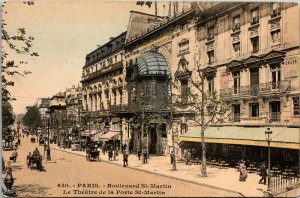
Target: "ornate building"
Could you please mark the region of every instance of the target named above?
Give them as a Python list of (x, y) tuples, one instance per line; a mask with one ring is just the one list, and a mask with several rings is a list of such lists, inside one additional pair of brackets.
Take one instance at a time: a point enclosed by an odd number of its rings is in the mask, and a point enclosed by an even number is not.
[[(180, 102), (188, 103), (190, 99), (185, 93), (192, 84), (192, 80), (200, 80), (195, 69), (199, 66), (204, 76), (205, 97), (209, 100), (215, 91), (221, 100), (230, 111), (230, 116), (223, 122), (209, 128), (206, 132), (206, 141), (208, 145), (208, 154), (212, 157), (218, 155), (229, 157), (229, 153), (236, 153), (243, 157), (253, 158), (253, 150), (260, 153), (260, 160), (265, 157), (266, 142), (262, 135), (267, 127), (271, 127), (276, 137), (271, 145), (274, 149), (274, 155), (283, 156), (284, 160), (295, 160), (295, 156), (291, 158), (285, 153), (295, 153), (299, 145), (299, 128), (289, 128), (298, 126), (300, 122), (299, 111), (299, 98), (300, 94), (298, 65), (299, 57), (299, 21), (298, 4), (292, 3), (267, 2), (261, 3), (207, 2), (187, 3), (184, 10), (177, 10), (172, 16), (164, 17), (156, 17), (152, 15), (131, 11), (127, 32), (118, 37), (124, 39), (121, 47), (117, 50), (102, 56), (101, 49), (110, 49), (107, 45), (116, 42), (112, 40), (102, 47), (87, 55), (83, 74), (84, 108), (91, 113), (98, 122), (106, 124), (107, 128), (118, 129), (122, 134), (122, 142), (129, 141), (135, 150), (140, 147), (147, 148), (150, 153), (168, 153), (172, 142), (172, 134), (180, 134), (179, 142), (181, 147), (194, 147), (199, 154), (200, 130), (195, 121), (188, 119), (191, 112), (189, 106), (184, 110), (172, 110), (169, 96), (174, 93), (180, 97)], [(101, 70), (98, 65), (111, 59), (117, 53), (122, 54), (122, 66), (119, 72), (110, 73), (112, 68)], [(204, 114), (208, 118), (212, 110), (208, 104)], [(112, 87), (117, 87), (122, 84), (121, 88), (114, 96)], [(103, 86), (106, 86), (106, 97), (102, 98)], [(283, 139), (289, 135), (294, 138)]]

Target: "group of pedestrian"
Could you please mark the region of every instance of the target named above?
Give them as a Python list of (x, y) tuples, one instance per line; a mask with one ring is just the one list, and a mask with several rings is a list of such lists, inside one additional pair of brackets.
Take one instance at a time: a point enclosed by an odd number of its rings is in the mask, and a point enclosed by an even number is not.
[[(260, 167), (259, 170), (259, 174), (261, 177), (261, 178), (258, 183), (261, 184), (265, 184), (266, 186), (266, 178), (268, 174), (267, 171), (266, 164), (267, 163), (263, 162)], [(242, 160), (240, 164), (239, 170), (240, 174), (239, 179), (241, 181), (246, 181), (248, 174), (247, 176), (246, 164), (245, 166), (245, 161)]]
[(117, 161), (118, 154), (119, 152), (117, 146), (116, 148), (112, 148), (112, 147), (108, 149), (108, 160), (111, 161)]

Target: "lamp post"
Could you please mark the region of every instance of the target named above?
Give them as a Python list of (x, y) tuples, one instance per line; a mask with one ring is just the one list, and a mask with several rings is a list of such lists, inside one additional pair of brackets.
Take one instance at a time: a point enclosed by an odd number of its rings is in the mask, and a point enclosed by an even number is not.
[(268, 143), (268, 186), (267, 191), (271, 191), (270, 178), (270, 143), (272, 139), (272, 130), (271, 132), (270, 128), (266, 128), (268, 129), (265, 131), (265, 136)]
[(46, 159), (47, 161), (51, 161), (50, 148), (50, 111), (48, 108), (47, 115), (47, 122), (48, 136), (48, 140), (47, 151), (47, 155)]
[(19, 135), (20, 127), (20, 121), (18, 121), (17, 124), (17, 129), (18, 141), (18, 145), (20, 145), (20, 133)]

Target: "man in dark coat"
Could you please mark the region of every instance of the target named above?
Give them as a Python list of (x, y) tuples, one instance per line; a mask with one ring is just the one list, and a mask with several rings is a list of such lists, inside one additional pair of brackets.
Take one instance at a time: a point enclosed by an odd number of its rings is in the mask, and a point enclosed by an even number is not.
[(123, 165), (124, 167), (128, 166), (128, 157), (129, 151), (127, 150), (126, 149), (123, 153)]
[(263, 184), (266, 184), (267, 170), (265, 165), (265, 161), (260, 167), (260, 172), (261, 180), (260, 178), (259, 183), (262, 183), (263, 180)]

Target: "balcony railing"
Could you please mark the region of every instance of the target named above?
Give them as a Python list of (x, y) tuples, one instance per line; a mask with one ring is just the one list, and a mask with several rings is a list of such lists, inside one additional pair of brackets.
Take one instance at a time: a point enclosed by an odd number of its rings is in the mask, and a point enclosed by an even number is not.
[(230, 116), (230, 121), (233, 122), (240, 122), (240, 113), (232, 113)]
[(267, 118), (266, 122), (270, 123), (275, 122), (280, 122), (281, 120), (281, 112), (270, 112), (268, 113), (267, 114)]
[(273, 10), (271, 14), (271, 18), (274, 18), (281, 15), (281, 13), (279, 9), (275, 9), (277, 10)]
[(284, 80), (282, 81), (265, 83), (243, 86), (235, 88), (220, 89), (220, 97), (223, 98), (240, 97), (254, 96), (272, 94), (283, 93), (290, 92), (291, 88), (291, 81), (289, 80)]
[(127, 112), (128, 110), (128, 105), (112, 105), (109, 110), (111, 113), (116, 113)]
[(88, 112), (88, 115), (93, 118), (101, 117), (106, 116), (108, 116), (109, 115), (107, 110), (97, 110), (99, 111), (94, 111)]

